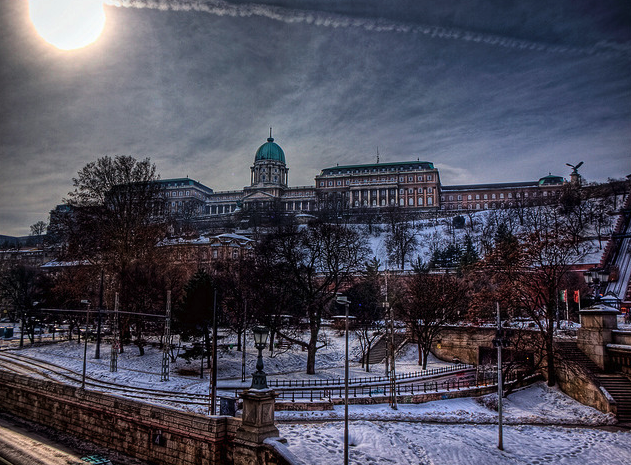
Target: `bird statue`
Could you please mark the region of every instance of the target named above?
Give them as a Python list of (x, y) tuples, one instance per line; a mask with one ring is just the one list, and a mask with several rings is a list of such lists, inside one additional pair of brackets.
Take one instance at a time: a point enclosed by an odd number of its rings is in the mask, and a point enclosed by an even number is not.
[(582, 161), (577, 164), (578, 165), (574, 165), (567, 163), (565, 164), (573, 169), (572, 174), (578, 174), (578, 171), (576, 170), (582, 166), (584, 162)]

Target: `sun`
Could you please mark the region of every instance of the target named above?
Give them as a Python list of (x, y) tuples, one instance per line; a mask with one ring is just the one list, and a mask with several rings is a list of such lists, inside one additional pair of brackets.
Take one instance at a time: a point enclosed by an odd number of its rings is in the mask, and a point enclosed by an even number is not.
[(104, 29), (105, 21), (105, 14), (102, 0), (29, 0), (29, 14), (35, 28), (40, 35), (45, 41), (62, 50), (71, 50), (84, 47), (96, 41)]

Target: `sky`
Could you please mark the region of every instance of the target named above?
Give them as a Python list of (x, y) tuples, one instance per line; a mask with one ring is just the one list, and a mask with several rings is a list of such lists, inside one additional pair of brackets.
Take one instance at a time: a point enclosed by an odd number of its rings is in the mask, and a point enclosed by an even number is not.
[(105, 30), (91, 46), (64, 52), (44, 41), (31, 24), (28, 0), (3, 0), (0, 4), (0, 234), (27, 235), (31, 224), (48, 218), (48, 214), (72, 188), (72, 179), (85, 164), (105, 155), (129, 155), (151, 159), (163, 179), (189, 176), (216, 190), (238, 190), (249, 184), (254, 154), (273, 128), (273, 137), (286, 153), (290, 185), (312, 185), (321, 168), (343, 164), (385, 162), (423, 160), (435, 163), (443, 184), (532, 181), (550, 173), (569, 177), (568, 163), (585, 162), (579, 171), (589, 181), (603, 181), (631, 174), (631, 4), (626, 0), (442, 0), (264, 0), (256, 2), (205, 0), (105, 1)]

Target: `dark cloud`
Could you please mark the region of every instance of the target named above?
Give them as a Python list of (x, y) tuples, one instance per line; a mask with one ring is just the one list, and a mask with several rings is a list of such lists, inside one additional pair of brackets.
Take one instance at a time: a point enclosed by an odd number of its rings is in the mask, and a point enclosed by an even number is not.
[(339, 164), (373, 162), (378, 149), (383, 161), (422, 159), (435, 162), (446, 184), (530, 180), (549, 173), (567, 175), (566, 162), (586, 161), (582, 173), (592, 181), (629, 174), (631, 91), (630, 16), (628, 2), (573, 0), (555, 2), (421, 1), (298, 1), (249, 3), (196, 2), (214, 12), (180, 11), (187, 2), (168, 2), (172, 10), (108, 7), (106, 31), (96, 44), (75, 52), (60, 52), (37, 38), (26, 16), (26, 1), (0, 4), (0, 112), (0, 198), (0, 234), (28, 233), (28, 226), (46, 215), (71, 188), (71, 179), (84, 164), (108, 153), (151, 157), (163, 177), (191, 176), (215, 189), (238, 189), (249, 183), (249, 171), (256, 148), (265, 141), (269, 126), (286, 153), (292, 185), (308, 185), (323, 167)]

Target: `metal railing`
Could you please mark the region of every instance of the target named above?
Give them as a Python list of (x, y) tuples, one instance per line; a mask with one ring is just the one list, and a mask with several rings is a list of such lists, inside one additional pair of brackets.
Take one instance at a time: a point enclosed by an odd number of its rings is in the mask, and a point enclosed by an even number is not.
[[(331, 386), (344, 386), (344, 378), (338, 377), (339, 378), (319, 379), (310, 380), (300, 379), (296, 380), (274, 379), (268, 379), (268, 386), (279, 388), (301, 388)], [(473, 365), (461, 364), (452, 366), (444, 367), (407, 373), (401, 373), (396, 375), (396, 381), (408, 379), (430, 377), (442, 374), (465, 370), (473, 368)], [(389, 376), (380, 376), (376, 377), (361, 377), (349, 379), (349, 384), (361, 385), (387, 383), (391, 380)]]
[[(452, 379), (441, 381), (431, 381), (420, 383), (401, 384), (396, 386), (395, 391), (397, 396), (410, 396), (433, 393), (457, 391), (497, 385), (497, 378), (491, 372), (486, 376), (474, 379)], [(300, 401), (330, 401), (334, 399), (340, 399), (344, 397), (344, 386), (339, 386), (327, 388), (299, 388), (277, 391), (277, 399), (286, 400), (293, 402)], [(377, 397), (387, 399), (391, 392), (391, 385), (385, 384), (381, 386), (368, 385), (356, 386), (349, 388), (349, 397), (356, 398), (364, 397), (369, 398)], [(517, 376), (511, 376), (503, 381), (507, 384), (516, 381)]]

